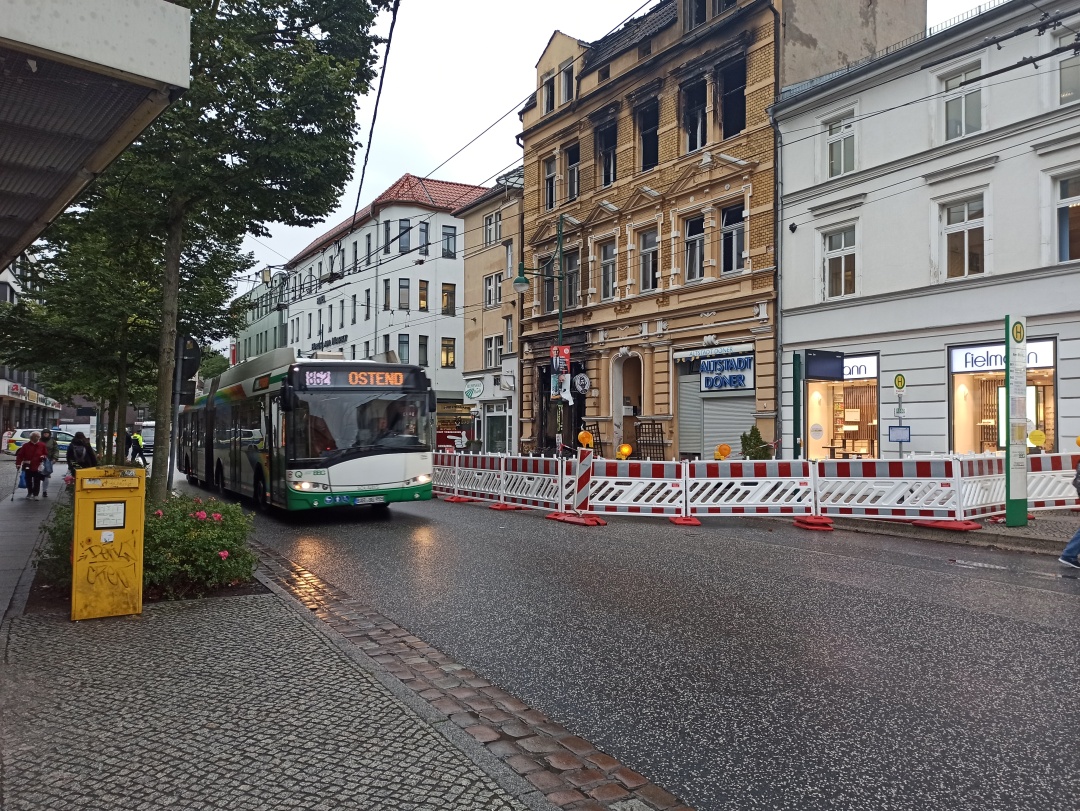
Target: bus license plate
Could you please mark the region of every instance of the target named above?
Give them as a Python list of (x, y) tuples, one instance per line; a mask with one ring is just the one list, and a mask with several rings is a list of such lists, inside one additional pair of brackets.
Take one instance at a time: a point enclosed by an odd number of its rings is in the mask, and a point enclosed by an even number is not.
[(367, 497), (357, 497), (353, 500), (355, 505), (370, 504), (380, 504), (385, 503), (385, 496), (369, 496)]

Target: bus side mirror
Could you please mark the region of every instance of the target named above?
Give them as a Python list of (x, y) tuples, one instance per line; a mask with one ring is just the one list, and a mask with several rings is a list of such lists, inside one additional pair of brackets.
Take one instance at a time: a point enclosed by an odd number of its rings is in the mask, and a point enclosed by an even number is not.
[(289, 412), (293, 410), (294, 404), (294, 390), (287, 376), (282, 382), (280, 397), (280, 409), (284, 412)]
[(428, 396), (428, 409), (430, 414), (435, 414), (437, 410), (437, 401), (436, 396), (434, 391), (429, 391)]

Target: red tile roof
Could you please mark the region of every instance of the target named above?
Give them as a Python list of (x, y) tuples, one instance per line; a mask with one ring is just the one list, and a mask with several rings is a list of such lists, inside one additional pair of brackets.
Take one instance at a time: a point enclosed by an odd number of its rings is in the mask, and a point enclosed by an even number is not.
[(485, 187), (418, 177), (410, 174), (405, 174), (381, 194), (368, 206), (356, 213), (355, 218), (351, 215), (313, 241), (287, 263), (286, 267), (293, 268), (335, 241), (372, 218), (383, 207), (397, 203), (411, 204), (435, 211), (451, 212), (468, 204), (490, 190)]

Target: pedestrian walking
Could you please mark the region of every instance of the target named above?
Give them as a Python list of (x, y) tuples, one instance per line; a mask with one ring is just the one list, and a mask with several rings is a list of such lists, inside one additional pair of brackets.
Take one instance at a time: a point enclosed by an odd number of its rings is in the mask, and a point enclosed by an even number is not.
[(75, 470), (94, 467), (97, 465), (97, 459), (85, 436), (82, 432), (77, 432), (69, 444), (66, 459), (70, 472), (74, 475)]
[[(1080, 528), (1079, 528), (1066, 545), (1059, 558), (1059, 562), (1065, 565), (1080, 569)], [(1078, 462), (1073, 482), (1073, 485), (1080, 498), (1080, 462)]]
[(141, 459), (143, 467), (146, 467), (147, 461), (143, 449), (143, 436), (137, 431), (131, 435), (131, 453), (130, 458), (133, 463), (137, 457)]
[(45, 428), (42, 432), (41, 437), (41, 443), (46, 447), (46, 457), (42, 464), (42, 473), (41, 494), (42, 498), (48, 498), (48, 489), (55, 464), (59, 461), (59, 448), (55, 436), (49, 428)]
[(38, 499), (42, 478), (41, 468), (43, 461), (48, 456), (44, 444), (40, 442), (40, 434), (33, 431), (28, 442), (18, 449), (15, 460), (19, 470), (25, 474), (27, 489), (27, 499)]

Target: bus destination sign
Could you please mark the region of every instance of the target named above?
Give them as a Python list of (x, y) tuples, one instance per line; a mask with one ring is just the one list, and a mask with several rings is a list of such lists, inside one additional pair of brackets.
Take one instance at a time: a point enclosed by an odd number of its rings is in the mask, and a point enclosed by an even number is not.
[(303, 374), (303, 383), (308, 389), (319, 388), (400, 388), (405, 384), (405, 372), (385, 370), (374, 370), (368, 371), (341, 369), (328, 370), (324, 369), (304, 369)]

